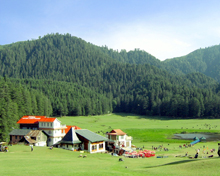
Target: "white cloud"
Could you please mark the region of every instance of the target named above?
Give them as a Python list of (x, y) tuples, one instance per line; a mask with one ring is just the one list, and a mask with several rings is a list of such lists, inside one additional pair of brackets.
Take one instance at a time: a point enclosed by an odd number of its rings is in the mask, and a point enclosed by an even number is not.
[(117, 50), (125, 49), (128, 51), (137, 48), (144, 50), (159, 59), (162, 60), (169, 58), (180, 56), (187, 54), (192, 51), (191, 48), (191, 44), (184, 40), (183, 37), (179, 36), (173, 29), (169, 28), (160, 28), (157, 26), (148, 25), (139, 23), (139, 24), (120, 25), (116, 27), (110, 29), (100, 36), (100, 34), (95, 34), (91, 37), (87, 36), (86, 40), (98, 45), (106, 45), (110, 48)]

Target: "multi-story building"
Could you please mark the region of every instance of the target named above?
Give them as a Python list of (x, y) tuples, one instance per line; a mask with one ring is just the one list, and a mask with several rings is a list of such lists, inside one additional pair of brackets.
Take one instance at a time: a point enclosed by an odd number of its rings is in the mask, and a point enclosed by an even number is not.
[(128, 135), (121, 130), (119, 129), (115, 129), (110, 132), (106, 134), (107, 139), (108, 137), (108, 143), (107, 141), (108, 146), (112, 146), (113, 148), (113, 146), (117, 148), (121, 148), (125, 147), (127, 148), (131, 148), (131, 144), (132, 138), (131, 136), (126, 136)]
[(60, 121), (56, 118), (41, 118), (43, 119), (39, 120), (39, 130), (40, 130), (44, 131), (47, 135), (48, 136), (47, 145), (50, 146), (56, 143), (62, 139), (65, 136), (66, 132), (65, 134), (66, 125), (62, 125)]
[(41, 130), (48, 136), (47, 143), (48, 146), (50, 146), (61, 140), (65, 135), (65, 133), (66, 125), (62, 125), (60, 121), (56, 118), (51, 118), (44, 116), (24, 116), (16, 123), (20, 124), (20, 129), (26, 129)]

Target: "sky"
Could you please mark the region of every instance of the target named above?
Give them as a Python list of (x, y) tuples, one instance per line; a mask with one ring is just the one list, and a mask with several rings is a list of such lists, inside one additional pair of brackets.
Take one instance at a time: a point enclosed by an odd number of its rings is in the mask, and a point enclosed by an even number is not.
[(42, 37), (47, 34), (56, 33), (64, 34), (69, 33), (72, 35), (99, 46), (106, 46), (115, 50), (125, 49), (128, 51), (138, 48), (147, 52), (161, 60), (177, 57), (184, 56), (197, 49), (220, 44), (220, 0), (18, 0), (0, 0), (0, 45), (4, 45), (21, 41), (36, 39), (40, 36)]

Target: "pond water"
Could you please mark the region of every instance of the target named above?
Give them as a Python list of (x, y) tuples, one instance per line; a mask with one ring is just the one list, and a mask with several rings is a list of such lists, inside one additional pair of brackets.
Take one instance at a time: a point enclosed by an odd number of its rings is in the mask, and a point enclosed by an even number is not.
[(216, 141), (220, 140), (220, 134), (208, 133), (188, 133), (184, 134), (174, 134), (174, 137), (172, 138), (177, 139), (190, 140), (194, 140), (195, 136), (196, 137), (200, 139), (201, 137), (205, 137), (206, 139), (206, 141)]

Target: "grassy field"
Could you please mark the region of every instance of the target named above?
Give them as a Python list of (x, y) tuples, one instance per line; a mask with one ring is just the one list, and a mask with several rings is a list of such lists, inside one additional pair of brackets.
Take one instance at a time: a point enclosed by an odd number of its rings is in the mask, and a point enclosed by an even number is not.
[[(149, 117), (130, 115), (132, 114), (110, 114), (110, 115), (87, 117), (65, 117), (59, 118), (63, 124), (72, 125), (76, 125), (82, 128), (88, 129), (95, 132), (104, 132), (119, 128), (131, 135), (134, 139), (132, 143), (138, 147), (144, 147), (146, 149), (152, 149), (152, 145), (156, 147), (162, 145), (169, 148), (169, 151), (156, 151), (156, 156), (167, 156), (167, 158), (159, 158), (155, 157), (147, 158), (123, 158), (124, 162), (119, 162), (117, 157), (113, 157), (109, 154), (92, 154), (86, 153), (87, 157), (85, 158), (79, 158), (79, 152), (74, 152), (55, 148), (51, 150), (46, 147), (34, 147), (34, 151), (32, 153), (29, 146), (18, 145), (10, 146), (8, 153), (0, 153), (0, 171), (1, 175), (85, 175), (188, 175), (220, 175), (218, 170), (220, 163), (220, 158), (218, 158), (217, 153), (211, 153), (215, 156), (211, 159), (206, 157), (211, 154), (209, 150), (213, 148), (217, 149), (217, 145), (218, 141), (213, 142), (199, 143), (193, 147), (180, 149), (179, 146), (186, 142), (192, 142), (190, 141), (183, 141), (171, 139), (172, 134), (178, 132), (208, 132), (215, 133), (220, 130), (220, 126), (218, 126), (220, 120), (176, 120), (160, 119), (154, 120)], [(187, 152), (192, 156), (194, 156), (197, 149), (201, 150), (198, 159), (190, 159), (186, 157), (178, 157), (183, 155)], [(205, 154), (202, 153), (204, 149)], [(209, 154), (206, 154), (208, 150)]]

